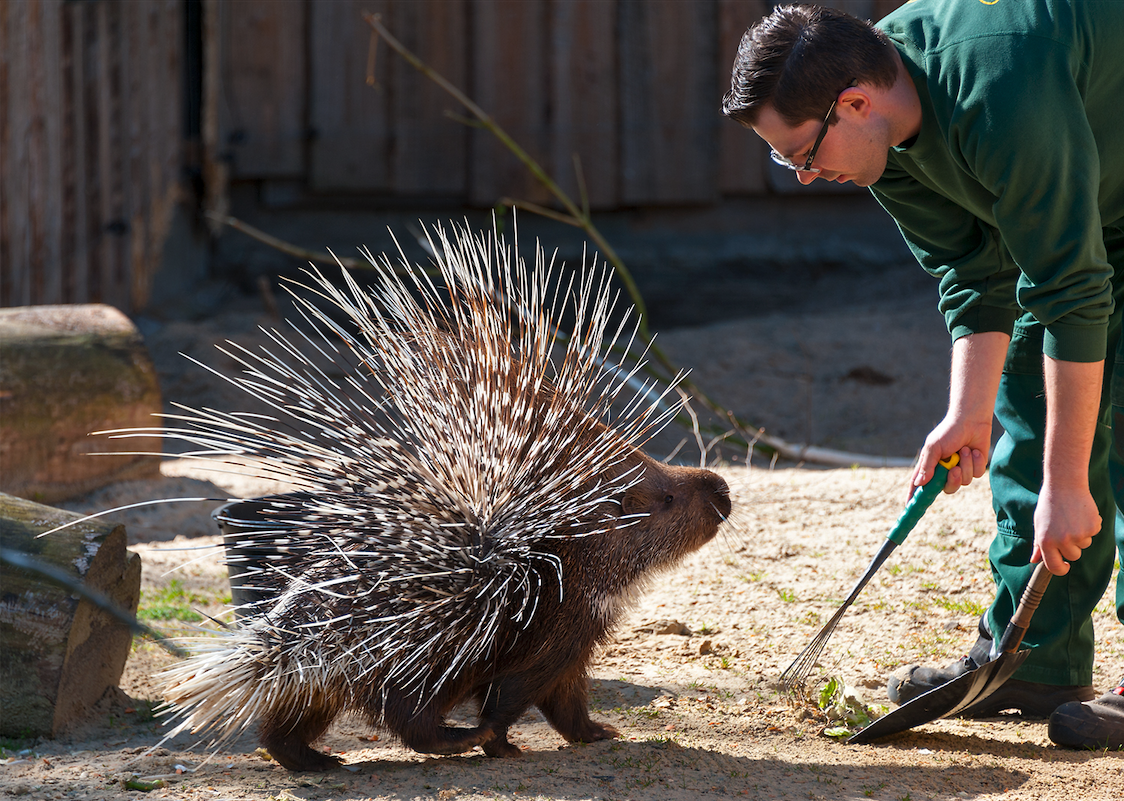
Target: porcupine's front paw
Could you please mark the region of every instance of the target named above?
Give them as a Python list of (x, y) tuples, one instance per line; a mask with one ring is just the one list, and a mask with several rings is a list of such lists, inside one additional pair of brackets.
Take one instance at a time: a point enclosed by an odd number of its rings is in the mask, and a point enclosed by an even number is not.
[(615, 727), (589, 719), (578, 729), (562, 735), (570, 742), (582, 742), (589, 743), (604, 740), (614, 739), (620, 737), (620, 733)]
[(502, 732), (498, 732), (492, 739), (483, 743), (482, 747), (484, 751), (488, 756), (501, 758), (522, 758), (523, 754), (522, 750), (507, 739), (507, 731), (505, 728)]

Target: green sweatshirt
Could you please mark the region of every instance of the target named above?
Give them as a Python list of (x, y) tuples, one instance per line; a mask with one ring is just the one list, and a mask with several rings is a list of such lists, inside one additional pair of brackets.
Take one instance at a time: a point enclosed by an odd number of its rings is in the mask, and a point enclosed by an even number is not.
[(1026, 310), (1046, 327), (1044, 353), (1060, 360), (1090, 362), (1105, 359), (1108, 319), (1114, 308), (1114, 286), (1124, 290), (1124, 275), (1115, 275), (1106, 255), (1105, 236), (1124, 230), (1124, 0), (913, 0), (878, 23), (896, 45), (917, 87), (923, 111), (922, 129), (915, 139), (891, 150), (884, 175), (870, 190), (895, 220), (922, 266), (940, 279), (941, 308), (953, 338), (984, 331), (1011, 332), (1014, 320)]

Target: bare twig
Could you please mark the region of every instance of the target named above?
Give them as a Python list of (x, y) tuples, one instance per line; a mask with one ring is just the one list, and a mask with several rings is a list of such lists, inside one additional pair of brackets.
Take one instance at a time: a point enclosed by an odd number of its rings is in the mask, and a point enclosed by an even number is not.
[(279, 251), (303, 260), (328, 264), (334, 264), (338, 263), (349, 269), (362, 270), (372, 269), (371, 264), (365, 260), (361, 260), (347, 257), (335, 257), (299, 247), (269, 234), (232, 216), (207, 213), (207, 217), (220, 224), (228, 226), (264, 243)]
[(140, 622), (135, 616), (124, 610), (105, 594), (73, 579), (71, 575), (53, 565), (43, 562), (12, 548), (0, 547), (0, 562), (6, 563), (25, 571), (35, 573), (55, 584), (85, 599), (98, 608), (103, 610), (131, 629), (134, 633), (151, 638), (155, 643), (172, 654), (181, 658), (187, 656), (187, 652), (171, 641), (160, 632)]
[[(501, 203), (581, 228), (615, 271), (638, 316), (638, 335), (647, 347), (646, 355), (650, 362), (644, 369), (664, 382), (682, 373), (654, 343), (647, 326), (646, 305), (630, 273), (616, 252), (592, 222), (580, 158), (575, 154), (574, 161), (581, 201), (580, 206), (571, 199), (539, 164), (476, 103), (402, 44), (383, 24), (380, 14), (367, 14), (363, 17), (372, 30), (366, 77), (367, 85), (378, 88), (375, 72), (376, 48), (380, 37), (408, 63), (459, 102), (472, 116), (447, 115), (465, 124), (486, 129), (504, 145), (563, 207), (564, 213), (527, 201), (503, 198)], [(700, 444), (703, 430), (713, 437), (703, 448), (704, 455), (717, 442), (723, 440), (768, 454), (774, 462), (778, 458), (838, 466), (910, 466), (913, 460), (906, 458), (872, 456), (791, 443), (765, 434), (762, 429), (743, 423), (730, 411), (717, 404), (694, 382), (682, 377), (679, 386), (697, 402), (721, 419), (729, 421), (732, 431), (700, 426), (693, 412), (680, 414), (676, 420), (691, 432)], [(371, 265), (363, 260), (327, 256), (292, 245), (230, 216), (210, 215), (215, 219), (285, 253), (314, 262), (339, 263), (350, 269), (370, 269)], [(653, 361), (663, 372), (653, 369)]]

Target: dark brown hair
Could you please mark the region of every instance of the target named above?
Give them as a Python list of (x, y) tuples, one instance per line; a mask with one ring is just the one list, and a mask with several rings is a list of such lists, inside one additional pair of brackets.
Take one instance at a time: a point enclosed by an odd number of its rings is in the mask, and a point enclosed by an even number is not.
[(753, 125), (763, 106), (770, 104), (786, 123), (795, 126), (812, 119), (821, 119), (837, 95), (850, 85), (862, 82), (889, 89), (896, 80), (897, 68), (892, 45), (884, 33), (871, 24), (836, 9), (810, 4), (792, 4), (777, 8), (750, 28), (742, 38), (733, 66), (730, 91), (723, 98), (722, 113), (746, 126)]

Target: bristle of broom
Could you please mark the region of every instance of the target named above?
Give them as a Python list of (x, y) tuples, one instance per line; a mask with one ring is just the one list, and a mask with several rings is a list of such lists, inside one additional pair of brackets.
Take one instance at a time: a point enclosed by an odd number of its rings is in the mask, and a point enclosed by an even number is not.
[(806, 647), (805, 647), (779, 677), (779, 686), (791, 697), (803, 701), (808, 700), (807, 682), (810, 675), (847, 608), (841, 607)]

